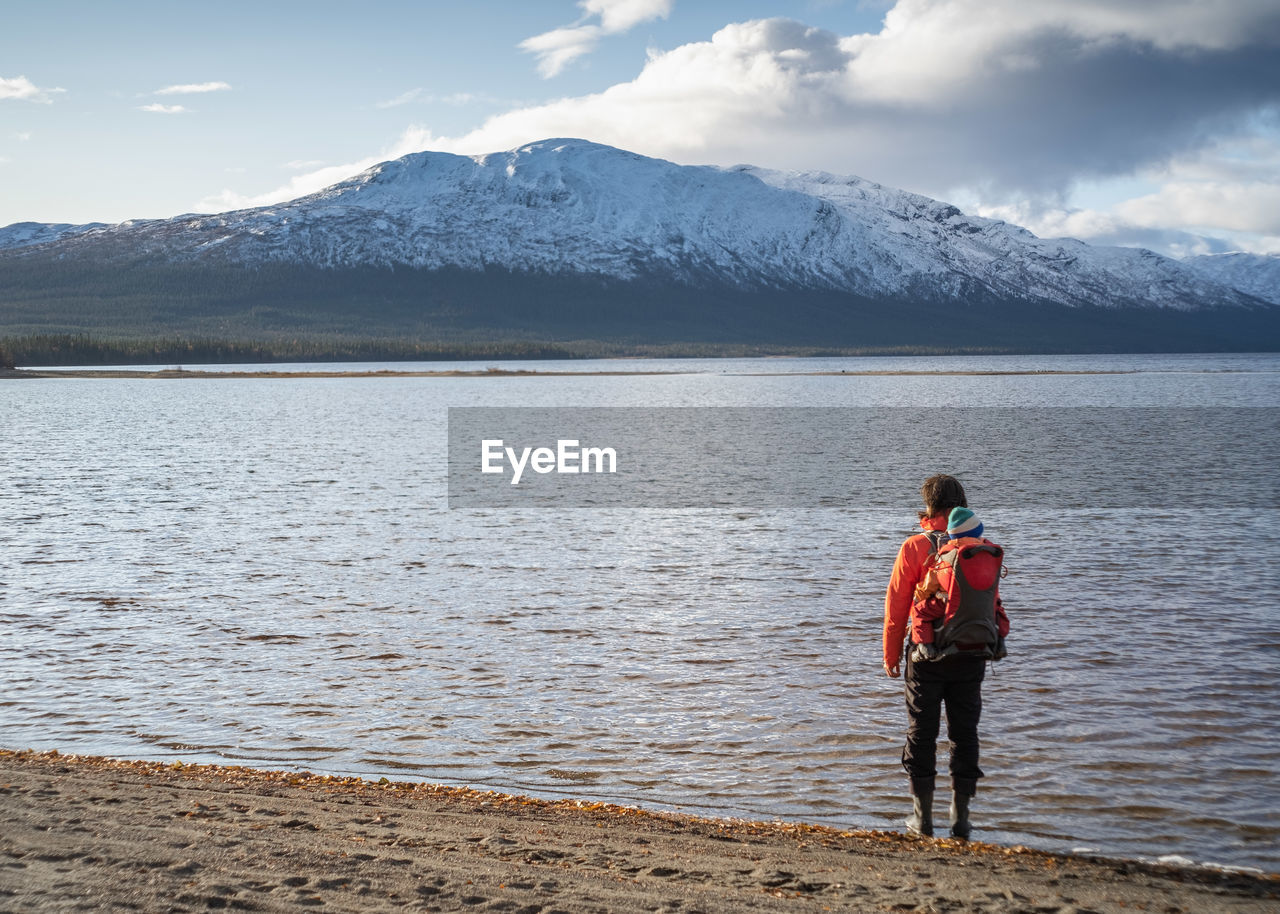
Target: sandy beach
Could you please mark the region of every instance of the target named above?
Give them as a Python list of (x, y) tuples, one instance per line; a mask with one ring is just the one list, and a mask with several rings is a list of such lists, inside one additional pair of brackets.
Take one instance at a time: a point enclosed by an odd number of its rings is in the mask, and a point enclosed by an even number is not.
[(791, 824), (709, 820), (573, 800), (547, 801), (460, 788), (214, 766), (131, 762), (43, 753), (0, 751), (0, 911), (299, 911), (482, 910), (520, 912), (947, 911), (1002, 912), (1259, 912), (1280, 910), (1280, 877), (1057, 855), (1019, 848)]

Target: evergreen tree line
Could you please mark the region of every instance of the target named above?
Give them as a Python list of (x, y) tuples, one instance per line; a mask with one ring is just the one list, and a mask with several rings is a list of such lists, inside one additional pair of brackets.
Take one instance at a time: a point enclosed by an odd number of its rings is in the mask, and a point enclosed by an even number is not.
[[(825, 347), (716, 343), (683, 343), (641, 344), (619, 341), (582, 340), (553, 342), (523, 340), (433, 341), (347, 337), (297, 337), (267, 340), (167, 337), (105, 338), (89, 334), (36, 333), (0, 337), (0, 367), (147, 365), (252, 364), (302, 362), (351, 362), (519, 360), (642, 357), (665, 358), (753, 357), (770, 356), (819, 357), (885, 355), (936, 355), (943, 351), (924, 347)], [(949, 350), (975, 353), (999, 350)]]
[(1280, 350), (1280, 309), (1230, 309), (1196, 312), (1119, 308), (1073, 308), (1030, 301), (985, 300), (978, 292), (961, 302), (925, 299), (871, 300), (832, 290), (741, 289), (642, 277), (626, 282), (604, 278), (490, 270), (379, 268), (322, 269), (277, 263), (256, 267), (155, 263), (142, 260), (100, 263), (0, 252), (0, 338), (11, 360), (20, 365), (458, 359), (635, 356), (928, 354), (932, 352), (1123, 352)]
[(457, 343), (349, 338), (331, 339), (305, 337), (269, 340), (163, 337), (108, 339), (85, 334), (25, 334), (0, 339), (0, 360), (6, 367), (55, 366), (100, 366), (130, 364), (166, 365), (330, 361), (472, 360), (489, 358), (522, 359), (575, 358), (579, 352), (559, 344), (518, 341)]

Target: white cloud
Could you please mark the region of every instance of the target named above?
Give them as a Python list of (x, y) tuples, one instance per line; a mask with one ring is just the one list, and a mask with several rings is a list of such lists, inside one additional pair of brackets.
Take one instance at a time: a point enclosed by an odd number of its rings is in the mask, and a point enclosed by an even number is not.
[[(584, 11), (583, 17), (572, 25), (552, 30), (529, 38), (520, 43), (519, 48), (538, 56), (538, 71), (547, 79), (556, 76), (575, 60), (592, 52), (602, 37), (625, 32), (642, 22), (668, 17), (675, 0), (579, 0), (578, 6)], [(599, 24), (587, 24), (591, 18), (599, 18)]]
[(899, 0), (887, 14), (880, 34), (849, 36), (842, 45), (856, 60), (849, 75), (861, 93), (883, 100), (937, 100), (953, 80), (957, 90), (976, 75), (1005, 75), (1010, 79), (1045, 66), (1044, 51), (1027, 42), (1029, 38), (1075, 42), (1079, 53), (1091, 55), (1136, 42), (1166, 52), (1230, 50), (1276, 34), (1277, 6), (1271, 0), (1038, 0)]
[(285, 164), (285, 167), (294, 170), (312, 170), (317, 169), (324, 165), (324, 162), (320, 160), (293, 160)]
[(1147, 170), (1147, 178), (1159, 186), (1155, 191), (1120, 202), (1114, 209), (1120, 217), (1138, 226), (1174, 228), (1201, 232), (1213, 230), (1240, 235), (1250, 233), (1262, 236), (1280, 236), (1280, 130), (1264, 125), (1250, 135), (1217, 142), (1193, 154), (1176, 157), (1161, 166)]
[(189, 110), (181, 105), (167, 105), (156, 103), (143, 106), (139, 106), (139, 110), (150, 113), (167, 114), (178, 114), (185, 113)]
[(1104, 209), (1059, 206), (1028, 199), (997, 205), (976, 205), (975, 213), (1025, 226), (1042, 237), (1073, 237), (1096, 243), (1140, 245), (1176, 255), (1211, 252), (1228, 248), (1262, 253), (1275, 250), (1280, 233), (1280, 134), (1259, 133), (1236, 140), (1217, 143), (1195, 154), (1175, 159), (1140, 173), (1143, 183), (1155, 186), (1156, 190), (1120, 199)]
[(27, 142), (31, 140), (33, 134), (28, 131), (15, 133), (14, 135), (17, 140), (21, 142)]
[(225, 189), (198, 202), (195, 209), (201, 212), (220, 212), (276, 204), (311, 194), (351, 177), (376, 164), (431, 147), (436, 140), (430, 132), (416, 127), (405, 131), (399, 139), (379, 153), (350, 163), (324, 167), (292, 177), (286, 184), (269, 191), (257, 194), (245, 194), (229, 189)]
[(218, 81), (193, 84), (184, 84), (172, 85), (155, 91), (154, 95), (199, 94), (220, 91), (231, 90), (231, 85), (225, 82)]
[(522, 41), (518, 47), (538, 56), (538, 72), (545, 78), (551, 78), (559, 74), (573, 61), (592, 52), (603, 32), (598, 26), (584, 25), (553, 30)]
[(500, 99), (484, 94), (460, 92), (443, 95), (431, 93), (419, 87), (407, 91), (392, 99), (374, 103), (377, 109), (387, 109), (401, 106), (414, 102), (429, 103), (433, 104), (438, 103), (453, 106), (463, 106), (475, 103), (498, 104)]
[(624, 32), (643, 22), (668, 17), (674, 4), (674, 0), (580, 0), (579, 5), (588, 16), (594, 15), (600, 17), (602, 28), (609, 33), (617, 33)]
[(1237, 232), (1280, 234), (1280, 180), (1269, 182), (1215, 182), (1173, 181), (1163, 186), (1155, 193), (1122, 202), (1116, 208), (1117, 214), (1135, 225), (1146, 227), (1176, 226), (1190, 229), (1210, 227)]
[(406, 104), (419, 99), (425, 94), (425, 90), (421, 88), (415, 88), (405, 92), (398, 96), (392, 99), (375, 103), (375, 107), (381, 109), (396, 107)]
[[(847, 61), (836, 46), (836, 36), (786, 20), (768, 20), (726, 26), (709, 41), (686, 45), (665, 53), (653, 53), (640, 74), (631, 82), (618, 84), (601, 93), (567, 99), (497, 115), (466, 136), (440, 140), (448, 151), (477, 153), (509, 148), (537, 139), (558, 136), (580, 136), (650, 154), (687, 159), (743, 161), (743, 153), (789, 120), (798, 126), (807, 121), (810, 129), (822, 126), (813, 117), (835, 100)], [(781, 145), (804, 145), (793, 135), (779, 138)]]
[(977, 205), (973, 207), (974, 213), (985, 218), (998, 219), (1027, 228), (1039, 236), (1046, 238), (1075, 238), (1087, 240), (1110, 236), (1118, 232), (1131, 227), (1113, 214), (1090, 209), (1074, 209), (1040, 206), (1026, 200), (998, 205)]
[[(637, 77), (599, 93), (507, 110), (465, 134), (442, 138), (416, 128), (380, 156), (297, 176), (286, 187), (252, 197), (227, 192), (217, 199), (243, 205), (275, 202), (320, 188), (386, 158), (426, 148), (465, 154), (490, 153), (553, 137), (577, 136), (676, 161), (729, 165), (741, 162), (851, 174), (939, 197), (965, 188), (986, 214), (1000, 215), (1047, 235), (1168, 241), (1168, 232), (1263, 232), (1276, 237), (1267, 213), (1280, 211), (1267, 187), (1276, 183), (1280, 164), (1260, 149), (1231, 157), (1200, 155), (1208, 146), (1248, 131), (1260, 111), (1280, 109), (1280, 6), (1269, 0), (898, 0), (877, 34), (843, 36), (784, 18), (729, 24), (707, 40), (652, 53)], [(526, 41), (548, 70), (562, 68), (603, 33), (670, 11), (671, 2), (599, 3), (583, 0), (584, 21)], [(1137, 174), (1147, 175), (1148, 191), (1130, 193), (1124, 206), (1070, 207), (1064, 203), (1080, 182), (1103, 182)], [(1257, 136), (1280, 136), (1273, 123)]]
[[(1280, 6), (1269, 0), (1053, 0), (899, 0), (877, 34), (843, 36), (778, 18), (727, 25), (708, 40), (653, 53), (637, 77), (598, 93), (497, 114), (472, 132), (440, 141), (449, 152), (484, 153), (556, 136), (580, 136), (671, 159), (726, 164), (747, 161), (860, 175), (933, 195), (958, 186), (990, 186), (1032, 194), (1062, 194), (1078, 180), (1125, 174), (1201, 145), (1216, 133), (1234, 130), (1259, 108), (1280, 103)], [(540, 47), (552, 69), (582, 47), (572, 29), (551, 32)]]
[(494, 97), (482, 94), (463, 92), (459, 92), (443, 96), (435, 96), (431, 99), (452, 106), (463, 106), (475, 103), (494, 103), (498, 101)]
[(26, 76), (20, 76), (13, 78), (6, 78), (0, 77), (0, 100), (21, 100), (45, 104), (52, 104), (52, 96), (67, 92), (62, 88), (53, 88), (43, 89), (36, 86)]

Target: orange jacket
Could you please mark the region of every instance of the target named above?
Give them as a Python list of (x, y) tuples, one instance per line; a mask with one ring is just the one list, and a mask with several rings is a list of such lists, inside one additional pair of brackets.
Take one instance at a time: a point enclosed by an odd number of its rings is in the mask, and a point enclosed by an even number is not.
[[(915, 586), (922, 578), (931, 553), (931, 545), (927, 536), (922, 533), (909, 537), (900, 548), (886, 593), (883, 635), (883, 654), (885, 667), (898, 667), (902, 659), (904, 639), (911, 608)], [(920, 525), (922, 529), (932, 531), (946, 531), (947, 515), (940, 514), (921, 520)]]

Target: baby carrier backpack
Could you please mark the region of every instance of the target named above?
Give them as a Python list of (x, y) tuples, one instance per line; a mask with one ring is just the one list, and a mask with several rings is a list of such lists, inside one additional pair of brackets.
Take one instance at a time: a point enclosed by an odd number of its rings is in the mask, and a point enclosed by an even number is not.
[(1000, 637), (996, 611), (998, 585), (1003, 569), (1003, 548), (987, 541), (962, 545), (950, 543), (940, 546), (942, 535), (930, 533), (933, 562), (940, 588), (937, 597), (945, 603), (944, 616), (932, 623), (934, 628), (933, 644), (938, 658), (958, 654), (989, 659), (1000, 659), (1005, 655), (1000, 650)]

